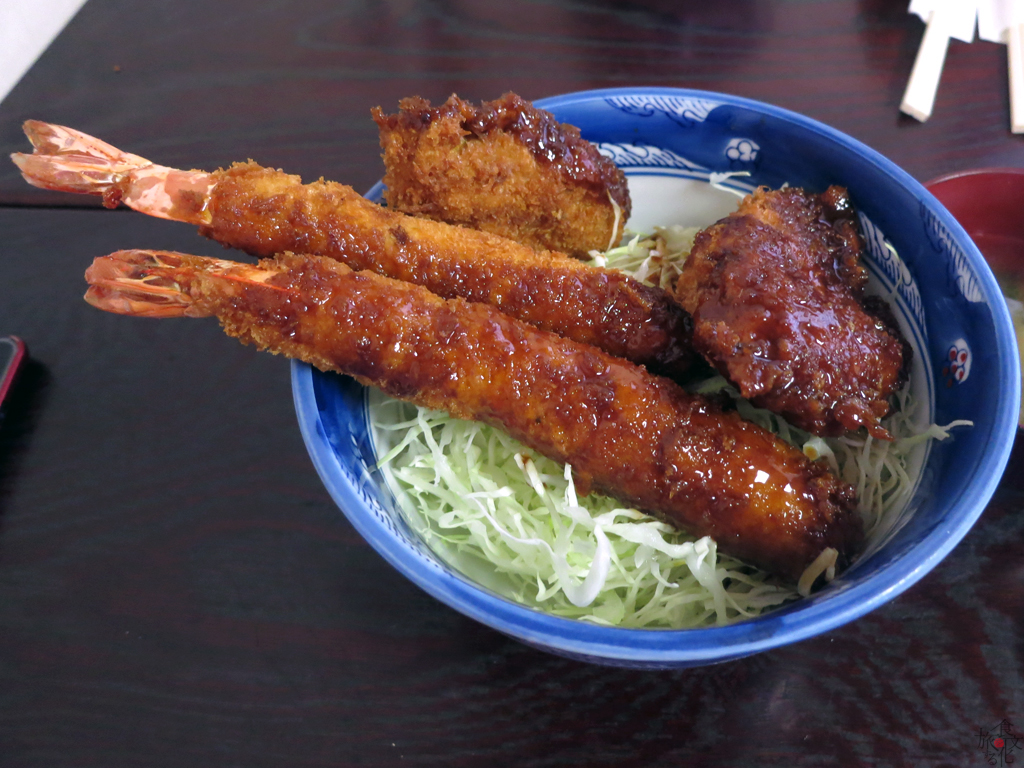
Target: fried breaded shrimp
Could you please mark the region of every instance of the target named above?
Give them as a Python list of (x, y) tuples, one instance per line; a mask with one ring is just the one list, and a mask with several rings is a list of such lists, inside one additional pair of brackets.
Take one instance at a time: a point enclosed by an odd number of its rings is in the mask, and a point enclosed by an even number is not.
[(459, 297), (489, 304), (514, 317), (576, 341), (585, 342), (674, 378), (684, 377), (697, 356), (691, 349), (689, 317), (664, 290), (647, 286), (614, 271), (595, 268), (556, 253), (536, 251), (506, 238), (390, 211), (363, 198), (350, 187), (322, 180), (304, 186), (300, 178), (245, 162), (213, 173), (174, 170), (123, 152), (95, 138), (67, 128), (29, 120), (24, 127), (35, 148), (34, 154), (11, 155), (28, 182), (48, 189), (102, 195), (109, 208), (121, 203), (144, 213), (199, 225), (204, 236), (262, 258), (289, 250), (335, 258), (358, 270), (371, 270), (392, 278), (416, 283), (445, 298)]
[(841, 566), (855, 553), (863, 536), (852, 489), (774, 435), (640, 367), (515, 320), (487, 306), (459, 300), (443, 300), (419, 286), (349, 269), (333, 260), (287, 254), (254, 266), (165, 252), (126, 251), (97, 259), (85, 275), (91, 284), (85, 299), (99, 308), (129, 315), (218, 317), (227, 333), (261, 348), (308, 362), (324, 371), (340, 372), (404, 400), (496, 426), (541, 454), (571, 465), (582, 490), (592, 487), (700, 535), (712, 535), (722, 550), (794, 580), (826, 547), (837, 549)]
[(584, 258), (590, 250), (604, 251), (618, 243), (631, 208), (625, 174), (580, 135), (578, 128), (558, 123), (552, 114), (534, 107), (512, 92), (477, 107), (453, 95), (438, 108), (418, 96), (401, 100), (398, 113), (385, 115), (379, 106), (373, 110), (373, 119), (378, 123), (385, 167), (386, 202), (395, 210), (497, 234), (541, 250), (548, 249)]
[(864, 426), (875, 438), (892, 439), (879, 420), (890, 411), (890, 396), (904, 383), (910, 352), (885, 304), (868, 302), (863, 295), (868, 275), (860, 260), (863, 244), (847, 192), (842, 187), (831, 187), (821, 196), (793, 188), (771, 191), (761, 188), (745, 198), (735, 213), (699, 233), (674, 291), (678, 300), (694, 317), (694, 346), (754, 403), (780, 414), (796, 425), (817, 435), (835, 435)]

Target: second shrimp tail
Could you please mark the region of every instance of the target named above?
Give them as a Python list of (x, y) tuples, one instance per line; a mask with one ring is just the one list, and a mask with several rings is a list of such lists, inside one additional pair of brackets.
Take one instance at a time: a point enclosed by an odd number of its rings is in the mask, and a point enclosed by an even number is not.
[(230, 261), (198, 257), (169, 251), (128, 250), (95, 259), (84, 275), (90, 286), (84, 298), (88, 303), (100, 309), (117, 314), (162, 318), (179, 317), (205, 317), (215, 313), (205, 302), (204, 281), (215, 280), (226, 290), (225, 286), (261, 284), (270, 273), (257, 267)]

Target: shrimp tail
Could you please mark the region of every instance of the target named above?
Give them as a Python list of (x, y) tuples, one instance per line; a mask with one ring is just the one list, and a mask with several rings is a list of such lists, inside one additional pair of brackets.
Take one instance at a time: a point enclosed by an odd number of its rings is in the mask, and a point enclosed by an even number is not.
[(30, 119), (22, 126), (34, 149), (33, 154), (15, 153), (10, 156), (27, 182), (35, 186), (50, 190), (99, 195), (105, 195), (134, 172), (154, 164), (144, 158), (124, 152), (98, 139), (73, 129)]
[(105, 207), (113, 208), (122, 203), (131, 208), (153, 216), (202, 225), (210, 222), (206, 208), (215, 182), (210, 174), (198, 171), (182, 171), (158, 165), (142, 157), (122, 151), (99, 139), (70, 128), (29, 119), (22, 126), (34, 149), (33, 154), (13, 153), (11, 158), (27, 182), (37, 187), (54, 191), (102, 196)]
[(176, 279), (175, 273), (181, 265), (181, 259), (174, 258), (174, 254), (160, 254), (150, 251), (133, 250), (118, 252), (96, 259), (86, 272), (85, 278), (90, 284), (84, 300), (99, 309), (118, 314), (161, 318), (190, 316), (190, 310), (195, 308), (195, 302), (185, 286)]
[(203, 280), (217, 279), (221, 285), (241, 285), (261, 283), (269, 273), (252, 266), (224, 260), (199, 257), (167, 251), (125, 250), (95, 259), (84, 275), (90, 285), (84, 299), (93, 306), (111, 313), (156, 318), (187, 317), (205, 317), (214, 314), (205, 298), (209, 291)]

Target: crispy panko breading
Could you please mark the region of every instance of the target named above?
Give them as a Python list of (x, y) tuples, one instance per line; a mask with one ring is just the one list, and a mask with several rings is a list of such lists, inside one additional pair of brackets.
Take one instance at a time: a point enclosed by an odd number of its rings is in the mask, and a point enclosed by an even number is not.
[(102, 196), (108, 208), (123, 204), (146, 214), (199, 225), (203, 234), (228, 247), (238, 248), (256, 256), (269, 256), (286, 251), (309, 253), (337, 259), (358, 270), (372, 270), (389, 277), (416, 283), (443, 297), (487, 303), (516, 318), (649, 367), (654, 372), (677, 378), (689, 377), (692, 363), (704, 364), (690, 346), (690, 317), (663, 289), (643, 284), (616, 271), (594, 267), (556, 252), (540, 252), (512, 240), (484, 232), (402, 214), (373, 203), (348, 186), (321, 180), (304, 186), (300, 178), (245, 162), (217, 172), (186, 171), (160, 166), (73, 129), (30, 120), (24, 125), (35, 152), (11, 155), (28, 182), (45, 188)]
[(215, 183), (204, 206), (209, 222), (200, 232), (223, 244), (262, 257), (286, 251), (310, 253), (337, 259), (355, 268), (422, 285), (444, 298), (460, 298), (492, 305), (510, 316), (647, 366), (657, 373), (684, 380), (700, 360), (690, 344), (690, 318), (666, 291), (640, 283), (616, 271), (594, 267), (553, 252), (539, 252), (508, 239), (483, 232), (401, 214), (372, 203), (345, 185), (321, 181), (303, 185), (298, 177), (246, 163), (210, 175)]
[(910, 353), (886, 304), (863, 296), (868, 274), (860, 262), (863, 245), (854, 211), (845, 188), (833, 186), (820, 196), (793, 187), (772, 192), (763, 188), (744, 198), (736, 212), (699, 233), (675, 289), (676, 298), (694, 317), (694, 346), (754, 403), (780, 414), (799, 427), (819, 435), (835, 435), (864, 426), (875, 438), (892, 439), (879, 422), (890, 410), (890, 396), (905, 382)]
[(453, 95), (438, 108), (418, 96), (401, 100), (399, 113), (386, 116), (378, 106), (372, 113), (378, 125), (386, 172), (384, 179), (386, 203), (395, 210), (497, 234), (538, 249), (547, 249), (582, 257), (592, 250), (606, 250), (618, 242), (631, 208), (625, 174), (581, 136), (577, 128), (557, 122), (553, 115), (535, 107), (511, 92), (499, 99), (476, 106)]
[(286, 254), (255, 266), (167, 252), (128, 251), (97, 259), (86, 274), (91, 285), (86, 300), (105, 310), (132, 315), (218, 317), (227, 333), (270, 351), (301, 359), (323, 370), (346, 374), (404, 400), (497, 426), (539, 453), (570, 465), (582, 490), (593, 487), (638, 508), (648, 510), (697, 535), (713, 535), (722, 550), (794, 580), (828, 546), (837, 549), (840, 568), (848, 563), (863, 539), (853, 488), (831, 475), (823, 462), (810, 462), (799, 449), (704, 398), (628, 362), (513, 319), (487, 305), (439, 298), (422, 287), (351, 269), (327, 258)]

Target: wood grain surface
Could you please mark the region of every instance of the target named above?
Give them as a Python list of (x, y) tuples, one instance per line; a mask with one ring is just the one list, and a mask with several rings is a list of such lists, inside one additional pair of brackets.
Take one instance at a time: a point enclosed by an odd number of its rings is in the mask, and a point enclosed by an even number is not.
[[(719, 666), (665, 673), (610, 669), (562, 659), (526, 647), (453, 612), (400, 577), (356, 534), (322, 488), (302, 445), (292, 408), (288, 363), (227, 340), (212, 321), (152, 321), (113, 317), (84, 305), (82, 273), (93, 257), (124, 247), (169, 248), (216, 255), (224, 251), (184, 227), (29, 188), (9, 164), (0, 164), (0, 331), (25, 338), (32, 358), (0, 425), (0, 767), (103, 766), (834, 766), (983, 766), (980, 737), (1005, 719), (1024, 731), (1024, 446), (1017, 446), (1006, 477), (978, 525), (942, 564), (904, 595), (854, 623), (799, 644)], [(920, 125), (896, 110), (924, 27), (901, 3), (872, 0), (677, 3), (670, 0), (443, 0), (137, 3), (91, 0), (0, 107), (0, 151), (24, 150), (20, 122), (30, 117), (72, 125), (166, 165), (212, 169), (246, 157), (313, 178), (321, 175), (367, 189), (383, 173), (370, 107), (392, 109), (403, 96), (493, 98), (510, 89), (532, 99), (585, 88), (640, 84), (700, 87), (760, 99), (822, 120), (879, 150), (921, 180), (976, 165), (1024, 165), (1024, 138), (1009, 134), (1005, 47), (952, 43), (932, 120)]]

